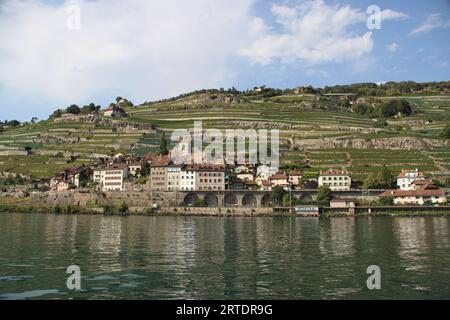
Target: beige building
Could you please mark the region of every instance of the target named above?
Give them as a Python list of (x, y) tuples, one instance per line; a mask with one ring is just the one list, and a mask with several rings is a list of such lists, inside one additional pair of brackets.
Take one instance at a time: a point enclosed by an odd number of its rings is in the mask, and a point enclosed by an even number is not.
[(168, 167), (171, 162), (170, 158), (167, 156), (162, 156), (152, 160), (150, 167), (150, 180), (151, 190), (156, 191), (167, 191), (167, 179)]
[(167, 167), (167, 176), (166, 174), (167, 180), (167, 186), (166, 190), (168, 191), (172, 191), (181, 190), (181, 180), (182, 174), (181, 176), (182, 165), (178, 165), (172, 164)]
[(269, 178), (269, 181), (271, 189), (272, 189), (275, 187), (280, 186), (284, 188), (284, 189), (288, 189), (289, 187), (289, 185), (288, 176), (282, 173), (276, 173)]
[(318, 182), (318, 187), (327, 186), (333, 191), (341, 191), (350, 190), (351, 186), (351, 174), (345, 171), (332, 170), (320, 172)]
[(98, 183), (103, 191), (124, 191), (124, 180), (128, 177), (129, 173), (127, 164), (120, 163), (118, 164), (113, 164), (109, 166), (102, 168), (98, 168), (94, 170), (93, 176), (94, 182)]
[(195, 172), (195, 184), (196, 190), (203, 191), (221, 191), (225, 190), (225, 167), (221, 165), (192, 165), (185, 168), (190, 171)]
[(294, 188), (299, 188), (301, 184), (302, 176), (303, 175), (299, 172), (294, 170), (292, 170), (288, 172), (288, 182), (292, 184)]

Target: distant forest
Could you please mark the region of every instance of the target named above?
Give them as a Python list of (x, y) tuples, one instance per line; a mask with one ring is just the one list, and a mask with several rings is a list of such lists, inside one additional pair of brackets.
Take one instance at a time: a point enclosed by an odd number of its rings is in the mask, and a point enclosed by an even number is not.
[[(372, 83), (357, 83), (346, 85), (342, 85), (326, 86), (322, 88), (316, 88), (312, 86), (302, 86), (291, 89), (287, 89), (271, 88), (263, 86), (245, 90), (246, 91), (240, 91), (233, 87), (226, 89), (222, 88), (218, 89), (202, 89), (179, 95), (171, 98), (159, 100), (153, 102), (173, 101), (194, 95), (207, 93), (212, 94), (217, 94), (221, 93), (226, 94), (245, 96), (263, 96), (267, 98), (285, 94), (294, 94), (298, 93), (309, 94), (340, 94), (344, 93), (353, 94), (359, 96), (397, 96), (407, 94), (433, 94), (450, 93), (450, 81), (432, 82), (425, 82), (403, 81), (397, 82), (391, 81), (382, 84)], [(142, 105), (150, 104), (152, 102), (144, 102)]]

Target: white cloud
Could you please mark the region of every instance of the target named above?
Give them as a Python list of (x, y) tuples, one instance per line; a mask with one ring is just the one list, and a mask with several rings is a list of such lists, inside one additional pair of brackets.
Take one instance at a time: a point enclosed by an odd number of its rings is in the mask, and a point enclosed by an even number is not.
[(399, 20), (404, 19), (408, 17), (408, 15), (402, 12), (395, 11), (388, 9), (386, 9), (381, 11), (381, 20)]
[[(34, 98), (51, 102), (53, 106), (87, 102), (93, 97), (111, 93), (113, 99), (116, 95), (124, 95), (138, 102), (151, 98), (160, 98), (199, 88), (221, 86), (229, 82), (235, 71), (228, 65), (228, 61), (248, 40), (248, 33), (241, 31), (249, 29), (250, 11), (253, 0), (205, 0), (185, 1), (107, 0), (67, 2), (61, 5), (49, 5), (40, 0), (21, 1), (1, 0), (0, 5), (0, 100), (13, 100), (23, 96), (24, 101)], [(76, 3), (81, 8), (81, 30), (71, 30), (67, 28), (67, 5)], [(256, 21), (253, 29), (259, 32), (266, 32), (264, 25)]]
[(394, 53), (392, 52), (396, 52), (399, 46), (397, 43), (393, 42), (394, 43), (390, 43), (387, 47), (387, 49), (388, 51)]
[(357, 24), (365, 22), (366, 16), (364, 12), (349, 6), (330, 6), (321, 1), (308, 1), (294, 7), (290, 7), (283, 5), (272, 5), (271, 9), (280, 30), (279, 32), (267, 31), (254, 38), (251, 44), (241, 50), (240, 54), (249, 58), (254, 63), (267, 64), (279, 59), (282, 63), (292, 63), (299, 60), (314, 64), (324, 62), (338, 62), (359, 58), (371, 52), (373, 45), (372, 32), (367, 32), (357, 35), (350, 29)]
[(419, 26), (413, 30), (412, 30), (410, 34), (424, 34), (429, 32), (434, 29), (439, 28), (446, 28), (450, 27), (450, 20), (446, 21), (442, 19), (442, 14), (438, 13), (434, 13), (436, 14), (430, 14), (424, 22)]

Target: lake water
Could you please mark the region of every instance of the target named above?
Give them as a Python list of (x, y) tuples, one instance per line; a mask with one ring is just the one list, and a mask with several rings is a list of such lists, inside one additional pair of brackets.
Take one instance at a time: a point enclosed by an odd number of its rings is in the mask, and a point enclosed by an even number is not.
[[(381, 299), (385, 298), (408, 299), (450, 299), (450, 219), (446, 217), (423, 217), (333, 218), (329, 219), (307, 218), (285, 218), (165, 217), (134, 217), (48, 215), (38, 214), (0, 214), (0, 299), (242, 299)], [(66, 268), (70, 265), (79, 265), (81, 272), (81, 291), (68, 291)], [(381, 290), (367, 290), (366, 281), (369, 276), (366, 272), (368, 265), (378, 265), (381, 270)]]

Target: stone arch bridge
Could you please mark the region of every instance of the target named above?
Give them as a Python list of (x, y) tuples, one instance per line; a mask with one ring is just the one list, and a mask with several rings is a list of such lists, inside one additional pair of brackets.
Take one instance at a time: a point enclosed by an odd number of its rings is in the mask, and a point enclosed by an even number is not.
[[(185, 206), (194, 205), (200, 201), (205, 205), (209, 207), (267, 207), (272, 205), (271, 200), (271, 191), (267, 191), (235, 190), (227, 190), (223, 191), (183, 191), (171, 192), (165, 196), (173, 206)], [(304, 189), (302, 190), (296, 190), (291, 192), (292, 200), (311, 201), (315, 201), (317, 198), (317, 190), (313, 189)], [(361, 190), (351, 190), (349, 191), (339, 191), (333, 192), (333, 197), (357, 197), (374, 198), (382, 192), (374, 190), (364, 195), (362, 194)]]

